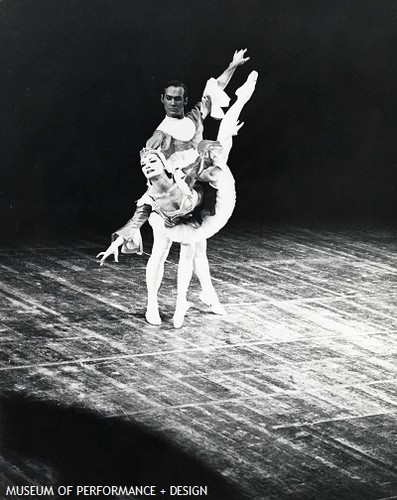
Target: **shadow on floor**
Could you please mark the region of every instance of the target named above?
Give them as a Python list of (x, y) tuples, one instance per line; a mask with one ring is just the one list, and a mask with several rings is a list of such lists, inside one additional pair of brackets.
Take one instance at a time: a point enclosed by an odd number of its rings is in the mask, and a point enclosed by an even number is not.
[[(155, 485), (160, 489), (175, 485), (208, 485), (208, 498), (219, 500), (236, 500), (245, 498), (242, 492), (208, 467), (159, 435), (130, 422), (116, 418), (105, 418), (85, 411), (63, 407), (58, 404), (36, 401), (14, 394), (7, 394), (0, 397), (0, 439), (3, 456), (10, 461), (17, 456), (20, 464), (22, 457), (36, 460), (52, 468), (57, 485)], [(167, 494), (163, 495), (157, 494), (161, 498), (169, 498)], [(40, 485), (39, 478), (35, 478)]]

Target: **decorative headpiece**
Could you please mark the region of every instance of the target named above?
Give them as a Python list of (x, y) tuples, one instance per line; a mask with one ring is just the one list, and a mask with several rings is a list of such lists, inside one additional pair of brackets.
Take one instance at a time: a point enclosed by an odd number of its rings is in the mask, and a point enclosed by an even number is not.
[(168, 171), (167, 165), (167, 161), (165, 155), (158, 149), (156, 149), (144, 147), (140, 152), (140, 156), (141, 160), (147, 156), (151, 154), (155, 154), (160, 160), (163, 164), (165, 169)]

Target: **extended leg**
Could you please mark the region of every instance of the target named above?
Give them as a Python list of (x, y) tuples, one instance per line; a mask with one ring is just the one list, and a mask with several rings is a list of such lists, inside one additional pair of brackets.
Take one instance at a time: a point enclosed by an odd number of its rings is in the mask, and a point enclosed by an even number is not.
[(258, 74), (256, 71), (252, 71), (248, 77), (246, 82), (236, 91), (237, 100), (235, 102), (226, 113), (220, 124), (217, 140), (220, 142), (223, 148), (226, 162), (232, 145), (232, 137), (237, 134), (238, 130), (242, 127), (243, 124), (239, 124), (238, 120), (241, 112), (244, 106), (249, 100), (254, 92)]
[(158, 308), (158, 293), (162, 280), (164, 272), (164, 264), (169, 252), (172, 242), (167, 238), (154, 232), (154, 241), (151, 255), (148, 262), (146, 270), (146, 278), (148, 297), (147, 303), (146, 320), (151, 324), (157, 325), (161, 324), (161, 320)]
[(211, 307), (212, 312), (216, 314), (225, 314), (225, 310), (220, 302), (212, 283), (207, 255), (207, 241), (205, 240), (196, 243), (196, 249), (193, 262), (194, 266), (194, 271), (198, 278), (199, 279), (202, 290), (200, 294), (200, 300)]
[(187, 293), (193, 271), (193, 260), (195, 252), (195, 244), (181, 244), (180, 251), (180, 256), (178, 268), (177, 283), (177, 298), (176, 307), (173, 319), (175, 329), (182, 326), (186, 313), (190, 306), (190, 304), (187, 300)]

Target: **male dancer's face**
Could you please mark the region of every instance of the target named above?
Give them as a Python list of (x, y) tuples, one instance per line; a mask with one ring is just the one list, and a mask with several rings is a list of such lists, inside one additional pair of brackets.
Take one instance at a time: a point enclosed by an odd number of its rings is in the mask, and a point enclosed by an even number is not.
[(177, 87), (171, 86), (165, 89), (165, 93), (161, 97), (161, 101), (164, 105), (164, 108), (167, 116), (174, 118), (180, 118), (180, 119), (184, 117), (184, 107), (187, 102), (187, 98), (184, 97), (184, 91), (183, 87)]

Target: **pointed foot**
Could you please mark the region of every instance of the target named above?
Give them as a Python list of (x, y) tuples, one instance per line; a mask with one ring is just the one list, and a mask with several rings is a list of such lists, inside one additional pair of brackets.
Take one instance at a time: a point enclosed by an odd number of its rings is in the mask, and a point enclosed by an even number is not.
[(238, 89), (237, 89), (235, 93), (239, 100), (241, 99), (242, 100), (246, 102), (250, 99), (255, 89), (256, 84), (258, 77), (258, 72), (256, 71), (252, 71), (248, 77), (245, 83)]
[(215, 314), (220, 315), (225, 315), (226, 311), (224, 307), (220, 302), (215, 292), (211, 294), (206, 294), (206, 293), (202, 291), (199, 297), (202, 302), (206, 305), (210, 307), (211, 311)]
[(173, 322), (174, 328), (181, 328), (183, 324), (186, 314), (188, 310), (191, 306), (192, 305), (191, 303), (187, 301), (179, 304), (177, 303), (176, 309), (173, 318)]

